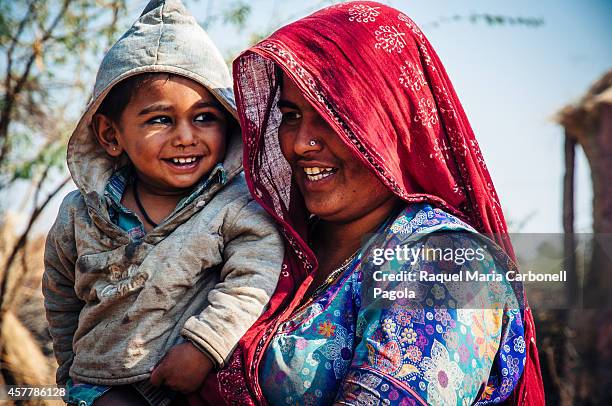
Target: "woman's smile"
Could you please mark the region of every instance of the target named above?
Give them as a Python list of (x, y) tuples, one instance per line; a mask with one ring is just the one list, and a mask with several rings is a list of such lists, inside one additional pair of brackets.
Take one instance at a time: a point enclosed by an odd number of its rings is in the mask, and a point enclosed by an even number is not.
[(327, 179), (335, 174), (338, 170), (337, 168), (327, 167), (307, 167), (303, 169), (306, 174), (307, 180), (313, 182), (318, 182), (324, 179)]
[(339, 175), (340, 169), (337, 167), (320, 163), (308, 162), (298, 162), (295, 173), (296, 181), (301, 184), (300, 187), (304, 190), (310, 193), (325, 192), (326, 190), (334, 188), (334, 183)]

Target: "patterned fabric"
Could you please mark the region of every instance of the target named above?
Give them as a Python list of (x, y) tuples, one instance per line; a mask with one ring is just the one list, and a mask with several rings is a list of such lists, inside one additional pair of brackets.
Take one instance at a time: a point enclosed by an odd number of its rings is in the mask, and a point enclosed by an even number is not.
[[(110, 219), (123, 230), (127, 232), (131, 239), (138, 240), (143, 239), (146, 233), (142, 222), (136, 214), (121, 204), (121, 200), (126, 188), (130, 184), (133, 174), (131, 164), (123, 167), (113, 174), (106, 185), (105, 191)], [(179, 211), (190, 203), (209, 187), (216, 183), (226, 184), (226, 174), (224, 169), (222, 163), (218, 163), (211, 171), (208, 177), (204, 178), (197, 184), (189, 195), (181, 199), (174, 210), (172, 214)]]
[[(460, 218), (479, 232), (490, 236), (514, 260), (514, 255), (499, 199), (470, 124), (445, 70), (434, 49), (418, 26), (402, 12), (382, 4), (368, 1), (353, 1), (333, 5), (285, 26), (241, 54), (233, 63), (237, 108), (243, 132), (245, 175), (251, 192), (257, 200), (277, 221), (284, 233), (289, 251), (285, 259), (286, 269), (266, 312), (241, 340), (241, 359), (230, 364), (244, 366), (233, 368), (231, 375), (221, 371), (202, 392), (212, 402), (260, 404), (265, 402), (258, 378), (264, 351), (270, 344), (271, 334), (297, 307), (312, 280), (308, 275), (317, 270), (317, 261), (307, 242), (307, 221), (310, 216), (299, 191), (292, 179), (292, 171), (279, 148), (278, 131), (282, 116), (277, 104), (280, 94), (282, 73), (292, 80), (305, 98), (352, 151), (355, 159), (364, 164), (389, 189), (408, 204), (426, 202)], [(533, 321), (529, 306), (521, 309), (521, 318), (524, 322), (527, 359), (523, 375), (508, 400), (512, 404), (544, 405), (544, 395)], [(252, 398), (236, 397), (236, 393), (244, 394), (247, 389)]]
[(121, 199), (131, 178), (132, 166), (126, 166), (113, 174), (109, 180), (105, 189), (105, 195), (107, 198), (107, 204), (109, 211), (109, 216), (112, 222), (128, 233), (132, 240), (138, 240), (143, 239), (146, 233), (143, 224), (136, 214), (121, 204)]
[[(454, 217), (427, 205), (417, 204), (404, 210), (377, 241), (365, 246), (346, 272), (307, 307), (294, 313), (290, 319), (279, 325), (263, 357), (260, 378), (266, 400), (272, 405), (324, 405), (333, 403), (406, 405), (419, 404), (451, 405), (500, 403), (511, 393), (520, 378), (525, 361), (524, 328), (514, 290), (510, 285), (501, 282), (497, 287), (483, 290), (486, 300), (503, 303), (500, 307), (465, 308), (458, 285), (437, 283), (413, 284), (412, 289), (419, 289), (423, 294), (418, 300), (386, 300), (372, 298), (371, 283), (387, 290), (409, 287), (406, 283), (396, 282), (389, 284), (372, 281), (372, 271), (394, 272), (406, 271), (415, 272), (429, 268), (430, 273), (440, 274), (445, 272), (440, 261), (401, 262), (379, 267), (370, 261), (372, 246), (388, 248), (422, 245), (428, 248), (479, 248), (484, 240), (476, 237), (472, 228)], [(483, 260), (466, 262), (464, 270), (484, 274), (500, 271), (500, 265), (490, 253)], [(440, 238), (432, 238), (442, 231), (455, 231)]]

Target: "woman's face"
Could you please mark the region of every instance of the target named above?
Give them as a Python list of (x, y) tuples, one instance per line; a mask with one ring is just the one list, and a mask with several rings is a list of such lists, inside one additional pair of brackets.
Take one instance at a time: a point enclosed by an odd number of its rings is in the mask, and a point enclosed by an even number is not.
[(324, 220), (336, 222), (349, 222), (360, 218), (393, 199), (395, 195), (384, 186), (379, 179), (358, 160), (335, 132), (302, 95), (299, 89), (287, 76), (283, 76), (283, 85), (278, 106), (283, 114), (279, 132), (279, 140), (282, 153), (292, 168), (294, 179), (302, 193), (309, 211)]

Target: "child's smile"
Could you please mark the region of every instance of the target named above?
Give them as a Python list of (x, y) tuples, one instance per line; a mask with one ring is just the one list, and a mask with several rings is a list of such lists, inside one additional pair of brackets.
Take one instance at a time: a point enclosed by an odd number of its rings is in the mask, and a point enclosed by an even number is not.
[(195, 170), (202, 158), (202, 156), (178, 156), (180, 157), (166, 158), (162, 158), (165, 162), (173, 168), (178, 171), (184, 171), (182, 172), (188, 171)]

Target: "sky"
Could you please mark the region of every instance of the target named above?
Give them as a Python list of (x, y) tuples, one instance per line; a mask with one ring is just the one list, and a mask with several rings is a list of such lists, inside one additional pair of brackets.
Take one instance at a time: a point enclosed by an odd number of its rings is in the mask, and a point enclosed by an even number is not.
[[(531, 233), (562, 232), (561, 212), (563, 165), (563, 128), (554, 122), (554, 115), (565, 105), (576, 102), (586, 92), (590, 85), (612, 67), (612, 0), (541, 0), (537, 2), (522, 0), (505, 1), (497, 0), (407, 0), (403, 1), (383, 1), (407, 14), (421, 27), (441, 58), (458, 94), (479, 142), (506, 215), (514, 230)], [(270, 32), (282, 25), (308, 14), (330, 2), (301, 0), (267, 1), (249, 1), (252, 11), (243, 30), (219, 26), (212, 26), (208, 33), (224, 55), (235, 55), (245, 47), (252, 33)], [(591, 231), (591, 188), (588, 163), (580, 150), (577, 156), (576, 191), (576, 230), (583, 233)], [(485, 13), (515, 17), (534, 17), (543, 19), (544, 24), (536, 29), (522, 26), (489, 26), (482, 22), (451, 21), (435, 25), (431, 22), (456, 15), (468, 16), (474, 13)], [(193, 0), (186, 3), (198, 20), (203, 21), (208, 11), (218, 9), (228, 3), (220, 0)], [(129, 1), (129, 21), (137, 18), (147, 1)], [(59, 203), (49, 208), (46, 216), (53, 219)]]

